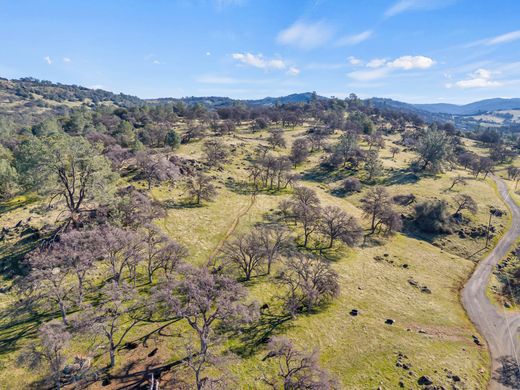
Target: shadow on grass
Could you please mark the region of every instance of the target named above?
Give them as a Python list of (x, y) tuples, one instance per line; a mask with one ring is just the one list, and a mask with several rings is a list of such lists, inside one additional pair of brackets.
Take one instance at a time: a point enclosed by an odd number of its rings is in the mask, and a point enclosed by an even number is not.
[(302, 173), (301, 180), (322, 183), (331, 183), (339, 181), (344, 179), (355, 174), (357, 172), (353, 170), (338, 169), (330, 170), (319, 165), (315, 167)]
[(0, 274), (4, 280), (10, 280), (16, 278), (14, 277), (25, 275), (27, 271), (27, 267), (23, 263), (24, 256), (37, 247), (41, 241), (37, 234), (32, 234), (24, 237), (11, 245), (6, 243), (0, 247)]
[(161, 205), (166, 209), (191, 209), (204, 207), (205, 206), (201, 203), (197, 204), (189, 200), (186, 200), (179, 202), (172, 200), (166, 200), (161, 203)]
[(249, 326), (241, 330), (239, 339), (241, 343), (239, 346), (232, 348), (232, 353), (233, 352), (242, 357), (247, 357), (253, 355), (259, 347), (269, 342), (270, 338), (277, 332), (280, 332), (287, 328), (287, 322), (293, 317), (286, 314), (273, 314), (268, 311), (262, 313), (259, 319)]
[(39, 326), (45, 322), (59, 317), (59, 312), (39, 313), (36, 310), (38, 303), (30, 299), (26, 301), (19, 301), (13, 304), (12, 306), (2, 310), (0, 321), (0, 356), (15, 352), (18, 348), (18, 342), (36, 337)]
[(493, 373), (493, 379), (502, 385), (508, 388), (515, 389), (520, 389), (520, 368), (515, 358), (511, 356), (503, 356), (498, 359), (500, 363), (500, 367)]
[(9, 200), (3, 201), (0, 202), (0, 214), (15, 210), (19, 208), (24, 207), (35, 202), (37, 198), (33, 196), (20, 196)]
[(385, 185), (394, 185), (413, 184), (417, 183), (422, 177), (416, 174), (417, 173), (412, 172), (407, 169), (400, 169), (398, 170), (392, 171), (385, 181)]

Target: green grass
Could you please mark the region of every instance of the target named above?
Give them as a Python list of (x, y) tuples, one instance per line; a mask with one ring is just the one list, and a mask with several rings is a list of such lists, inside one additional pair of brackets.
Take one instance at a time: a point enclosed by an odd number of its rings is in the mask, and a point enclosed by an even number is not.
[[(407, 388), (415, 388), (418, 376), (427, 375), (438, 385), (450, 386), (445, 369), (463, 378), (465, 389), (484, 389), (489, 377), (489, 357), (486, 349), (475, 345), (471, 337), (476, 331), (466, 316), (459, 299), (459, 290), (472, 271), (480, 253), (470, 260), (463, 258), (483, 248), (484, 240), (461, 239), (456, 235), (441, 237), (422, 237), (418, 234), (398, 234), (363, 247), (351, 249), (341, 247), (334, 249), (332, 266), (339, 274), (341, 291), (339, 297), (319, 312), (276, 324), (274, 318), (263, 330), (267, 336), (282, 334), (290, 338), (300, 348), (306, 350), (319, 349), (321, 364), (332, 372), (347, 389), (397, 388), (398, 381), (402, 380)], [(214, 202), (206, 202), (200, 207), (182, 207), (185, 196), (181, 186), (152, 188), (152, 196), (170, 206), (165, 217), (154, 222), (167, 234), (187, 246), (190, 253), (189, 262), (205, 265), (223, 242), (234, 234), (246, 231), (273, 211), (281, 200), (290, 196), (290, 190), (279, 194), (260, 193), (254, 199), (226, 184), (229, 176), (237, 183), (246, 179), (244, 159), (257, 144), (265, 144), (266, 131), (260, 133), (221, 137), (237, 149), (223, 171), (213, 170), (208, 173), (218, 178), (218, 195)], [(434, 177), (424, 176), (414, 183), (395, 173), (393, 184), (387, 187), (391, 194), (414, 193), (419, 199), (450, 198), (458, 192), (470, 193), (481, 207), (477, 215), (469, 217), (473, 225), (487, 223), (487, 206), (501, 204), (490, 181), (469, 179), (467, 186), (446, 192), (453, 177), (467, 172), (455, 170)], [(176, 323), (169, 326), (166, 333), (172, 337), (151, 336), (147, 348), (140, 345), (137, 349), (120, 351), (114, 373), (120, 373), (132, 362), (132, 372), (150, 365), (164, 364), (183, 357), (180, 335), (191, 334), (184, 323)], [(16, 364), (16, 357), (21, 347), (29, 342), (40, 319), (31, 317), (27, 324), (12, 325), (7, 317), (0, 320), (0, 343), (18, 334), (17, 343), (0, 352), (0, 382), (5, 388), (22, 387), (43, 376), (43, 371), (30, 372)], [(264, 344), (252, 346), (244, 341), (256, 341), (257, 333), (232, 337), (224, 346), (240, 355), (227, 365), (241, 388), (264, 388), (256, 379), (277, 369), (274, 362), (261, 360), (266, 353)], [(335, 196), (333, 191), (340, 183), (330, 176), (327, 182), (305, 181), (301, 183), (316, 189), (323, 205), (336, 205), (361, 218), (360, 203), (361, 194), (344, 197)], [(248, 283), (249, 300), (268, 304), (274, 312), (277, 304), (274, 298), (280, 291), (268, 276), (259, 276)], [(415, 157), (413, 153), (403, 151), (393, 159), (385, 148), (381, 154), (384, 166), (390, 174), (407, 167)], [(30, 210), (20, 207), (3, 210), (0, 221), (11, 227), (16, 220), (28, 217)], [(188, 158), (201, 158), (201, 141), (181, 146), (177, 153)], [(68, 351), (70, 355), (86, 355), (90, 340), (76, 338)], [(144, 324), (132, 330), (127, 340), (137, 340), (156, 329), (155, 324)], [(412, 365), (413, 376), (395, 365), (398, 352), (405, 354)], [(296, 171), (305, 173), (315, 168), (323, 154), (316, 153)], [(0, 306), (5, 315), (7, 307), (16, 301), (16, 294), (0, 294)], [(289, 144), (306, 130), (300, 127), (285, 133)], [(411, 278), (432, 290), (431, 294), (422, 292), (407, 281)], [(497, 221), (502, 232), (509, 223), (507, 216)], [(99, 368), (106, 364), (107, 357), (104, 353), (95, 363)], [(146, 356), (155, 347), (160, 349), (152, 359)], [(353, 317), (348, 313), (353, 309), (361, 310), (359, 316)], [(398, 138), (393, 136), (387, 139), (387, 148)], [(391, 326), (384, 323), (388, 317), (397, 322)], [(410, 213), (412, 208), (402, 208), (401, 213)], [(288, 150), (275, 150), (280, 155)], [(31, 333), (23, 333), (26, 326)]]

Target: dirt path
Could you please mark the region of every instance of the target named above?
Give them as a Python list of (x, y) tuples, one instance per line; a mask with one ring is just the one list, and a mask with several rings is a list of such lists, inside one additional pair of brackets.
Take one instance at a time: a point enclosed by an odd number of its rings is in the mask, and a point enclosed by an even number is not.
[(462, 292), (462, 298), (463, 304), (471, 320), (485, 338), (490, 350), (492, 361), (492, 377), (489, 387), (491, 389), (520, 389), (520, 343), (518, 335), (520, 324), (520, 313), (507, 313), (503, 307), (499, 307), (490, 302), (486, 294), (489, 278), (496, 264), (506, 256), (511, 246), (520, 236), (520, 209), (512, 199), (509, 194), (507, 186), (501, 178), (494, 177), (500, 195), (508, 206), (512, 215), (512, 225), (489, 255), (479, 263), (471, 277), (466, 284)]
[(210, 254), (208, 262), (210, 264), (223, 246), (227, 240), (234, 232), (241, 218), (246, 215), (254, 204), (256, 199), (256, 195), (254, 193), (251, 197), (250, 202), (247, 206), (238, 213), (227, 230), (223, 238), (219, 242)]

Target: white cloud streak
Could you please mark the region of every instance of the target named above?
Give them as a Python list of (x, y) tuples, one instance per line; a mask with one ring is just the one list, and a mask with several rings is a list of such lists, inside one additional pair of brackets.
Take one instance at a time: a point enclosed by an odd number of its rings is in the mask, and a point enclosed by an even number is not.
[(276, 69), (281, 70), (286, 68), (287, 64), (281, 59), (267, 59), (261, 54), (252, 54), (247, 52), (245, 53), (233, 53), (232, 56), (233, 59), (245, 65), (251, 66), (262, 69)]
[(42, 59), (49, 65), (50, 65), (54, 62), (53, 61), (50, 56), (46, 56)]
[(301, 21), (298, 21), (289, 27), (279, 32), (277, 38), (277, 42), (284, 45), (291, 45), (303, 50), (308, 50), (317, 48), (329, 41), (333, 34), (333, 28), (324, 22), (323, 21), (310, 23)]
[(432, 10), (444, 7), (451, 4), (456, 0), (399, 0), (386, 10), (384, 14), (385, 17), (389, 18), (405, 12), (412, 11), (428, 10)]
[(335, 46), (341, 47), (342, 46), (355, 45), (365, 41), (371, 38), (374, 34), (373, 30), (367, 30), (357, 34), (345, 36), (341, 38), (336, 42)]
[(387, 77), (392, 71), (402, 70), (407, 71), (415, 69), (427, 69), (431, 67), (435, 64), (434, 60), (425, 56), (412, 56), (408, 55), (406, 56), (402, 56), (390, 61), (386, 59), (379, 58), (375, 58), (367, 62), (365, 66), (371, 70), (360, 70), (351, 72), (347, 74), (351, 79), (359, 81), (369, 81)]

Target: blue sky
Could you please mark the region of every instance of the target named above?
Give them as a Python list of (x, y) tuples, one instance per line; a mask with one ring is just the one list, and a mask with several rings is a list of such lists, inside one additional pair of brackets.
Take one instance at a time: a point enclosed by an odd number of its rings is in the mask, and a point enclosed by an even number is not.
[(520, 1), (516, 0), (276, 0), (51, 0), (0, 0), (0, 76), (10, 78), (27, 76), (133, 94), (143, 98), (218, 95), (240, 98), (256, 98), (315, 90), (321, 95), (344, 97), (352, 92), (362, 97), (380, 96), (411, 102), (441, 102), (464, 103), (491, 97), (520, 97)]

